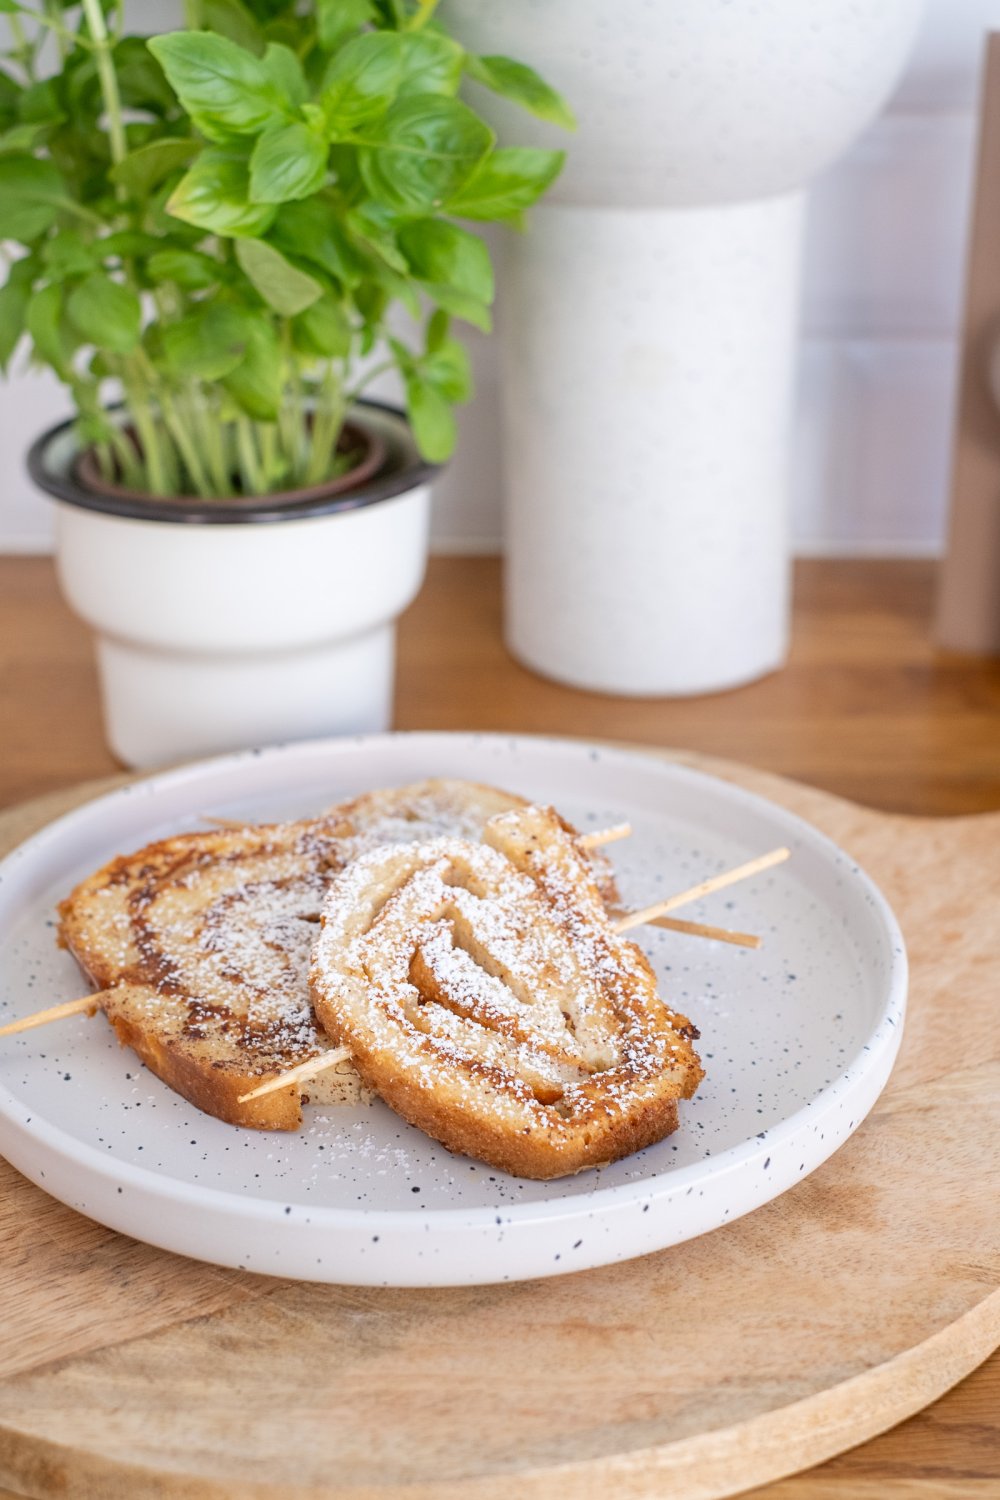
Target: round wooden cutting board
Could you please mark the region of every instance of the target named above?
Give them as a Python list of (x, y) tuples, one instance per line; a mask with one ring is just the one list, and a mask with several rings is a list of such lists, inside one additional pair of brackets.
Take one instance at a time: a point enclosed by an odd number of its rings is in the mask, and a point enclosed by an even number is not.
[[(943, 1393), (1000, 1345), (1000, 1043), (996, 1004), (1000, 972), (1000, 814), (943, 821), (886, 816), (732, 764), (676, 757), (787, 805), (849, 849), (882, 887), (902, 922), (912, 961), (911, 1009), (899, 1063), (874, 1113), (824, 1167), (783, 1197), (725, 1229), (635, 1262), (547, 1281), (454, 1290), (398, 1291), (288, 1283), (200, 1265), (130, 1241), (58, 1205), (0, 1161), (0, 1485), (20, 1496), (113, 1500), (279, 1497), (283, 1500), (518, 1500), (656, 1497), (689, 1500), (726, 1496), (816, 1463), (891, 1426)], [(2, 852), (57, 814), (107, 789), (108, 782), (52, 797), (0, 816)]]

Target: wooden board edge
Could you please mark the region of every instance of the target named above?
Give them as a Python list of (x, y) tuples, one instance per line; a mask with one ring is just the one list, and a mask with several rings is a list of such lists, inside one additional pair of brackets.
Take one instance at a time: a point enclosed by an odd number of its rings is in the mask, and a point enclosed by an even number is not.
[[(673, 1500), (720, 1500), (803, 1471), (878, 1436), (938, 1400), (1000, 1348), (1000, 1286), (955, 1322), (889, 1361), (812, 1396), (734, 1426), (677, 1443), (556, 1470), (518, 1479), (518, 1494), (526, 1500), (540, 1500), (557, 1486), (577, 1500), (596, 1500), (613, 1491), (617, 1500), (660, 1500), (668, 1492)], [(466, 1486), (466, 1493), (477, 1500), (499, 1500), (500, 1493)]]
[(583, 1500), (663, 1500), (724, 1500), (753, 1488), (799, 1473), (881, 1434), (944, 1395), (1000, 1347), (1000, 1292), (999, 1288), (954, 1323), (886, 1363), (822, 1392), (746, 1422), (671, 1444), (571, 1464), (415, 1485), (364, 1487), (234, 1484), (134, 1466), (102, 1463), (96, 1456), (0, 1427), (0, 1482), (19, 1500), (45, 1500), (71, 1493), (75, 1500), (507, 1500), (515, 1491), (519, 1500), (550, 1500), (555, 1492)]

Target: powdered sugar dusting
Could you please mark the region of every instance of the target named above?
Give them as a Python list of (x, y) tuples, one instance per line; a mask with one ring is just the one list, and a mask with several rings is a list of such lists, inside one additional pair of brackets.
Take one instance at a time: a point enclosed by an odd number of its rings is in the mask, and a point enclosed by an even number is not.
[[(673, 1101), (691, 1092), (700, 1075), (684, 1017), (676, 1017), (658, 997), (650, 969), (636, 948), (613, 932), (590, 867), (551, 809), (527, 807), (490, 820), (481, 845), (446, 838), (364, 853), (334, 880), (326, 900), (312, 977), (318, 1012), (331, 1032), (350, 1045), (384, 1097), (398, 1105), (408, 1089), (416, 1093), (402, 1111), (421, 1125), (419, 1094), (446, 1096), (455, 1110), (501, 1139), (513, 1130), (544, 1136), (556, 1152), (594, 1143), (594, 1157), (615, 1147), (613, 1139), (633, 1117), (660, 1114), (664, 1132), (674, 1124)], [(449, 1144), (464, 1140), (464, 1126), (434, 1119), (434, 1130)]]

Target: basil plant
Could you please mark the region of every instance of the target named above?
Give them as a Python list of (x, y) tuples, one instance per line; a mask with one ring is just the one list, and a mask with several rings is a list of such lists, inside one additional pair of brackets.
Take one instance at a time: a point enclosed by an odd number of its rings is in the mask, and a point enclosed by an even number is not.
[[(446, 459), (455, 444), (454, 406), (471, 395), (468, 356), (451, 331), (454, 318), (488, 331), (494, 279), (487, 247), (461, 220), (517, 224), (561, 170), (562, 152), (497, 145), (493, 130), (460, 95), (467, 79), (503, 95), (548, 121), (573, 126), (567, 104), (529, 67), (506, 58), (471, 56), (435, 21), (433, 0), (186, 0), (186, 28), (147, 39), (125, 34), (121, 0), (0, 0), (8, 41), (0, 71), (0, 229), (7, 279), (0, 292), (0, 362), (6, 368), (23, 342), (34, 362), (51, 367), (75, 399), (82, 442), (92, 445), (105, 476), (151, 495), (249, 496), (324, 482), (346, 465), (336, 446), (345, 415), (367, 381), (390, 365), (399, 369), (415, 440), (426, 459)], [(412, 339), (391, 336), (387, 318), (395, 304), (408, 310)], [(109, 392), (124, 400), (124, 421), (108, 413)]]

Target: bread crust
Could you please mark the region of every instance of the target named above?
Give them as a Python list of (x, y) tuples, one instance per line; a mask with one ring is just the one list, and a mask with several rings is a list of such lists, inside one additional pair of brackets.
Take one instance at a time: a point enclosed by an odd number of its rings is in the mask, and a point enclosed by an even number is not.
[(361, 1077), (398, 1113), (448, 1147), (518, 1176), (547, 1179), (611, 1162), (652, 1144), (678, 1127), (677, 1102), (692, 1095), (704, 1073), (690, 1043), (696, 1028), (660, 1000), (650, 965), (640, 949), (614, 932), (590, 867), (552, 809), (529, 807), (496, 817), (487, 824), (481, 846), (453, 838), (370, 851), (332, 880), (310, 975), (316, 1014), (333, 1041), (348, 1046)]

